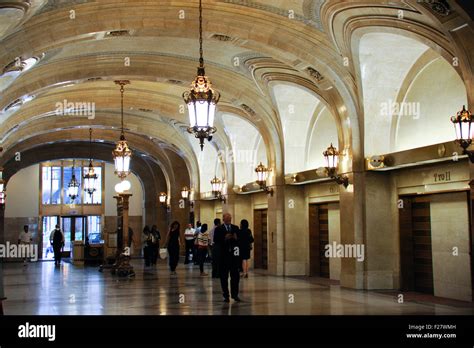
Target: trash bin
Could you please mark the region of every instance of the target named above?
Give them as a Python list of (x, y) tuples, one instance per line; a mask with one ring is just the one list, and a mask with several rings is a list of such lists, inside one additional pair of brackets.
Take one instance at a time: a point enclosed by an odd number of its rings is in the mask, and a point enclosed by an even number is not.
[(84, 264), (84, 243), (81, 239), (81, 241), (74, 241), (73, 246), (73, 265), (83, 266)]

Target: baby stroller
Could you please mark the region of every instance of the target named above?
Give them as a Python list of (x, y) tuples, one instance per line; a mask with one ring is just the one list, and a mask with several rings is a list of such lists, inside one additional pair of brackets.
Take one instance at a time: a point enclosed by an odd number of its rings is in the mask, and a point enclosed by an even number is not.
[(116, 262), (112, 268), (110, 272), (114, 275), (116, 274), (121, 277), (128, 277), (130, 278), (135, 276), (135, 273), (132, 266), (130, 264), (131, 257), (130, 256), (130, 248), (126, 247), (119, 255)]

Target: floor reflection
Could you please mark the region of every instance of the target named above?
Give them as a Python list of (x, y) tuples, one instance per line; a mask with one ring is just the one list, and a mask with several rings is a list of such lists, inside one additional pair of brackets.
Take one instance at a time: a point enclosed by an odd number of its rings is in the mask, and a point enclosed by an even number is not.
[(112, 275), (107, 271), (101, 273), (94, 267), (77, 267), (65, 262), (58, 268), (51, 262), (30, 263), (26, 268), (22, 264), (4, 263), (5, 292), (8, 299), (4, 303), (4, 310), (6, 315), (149, 315), (312, 315), (333, 314), (337, 315), (414, 314), (474, 314), (474, 304), (465, 302), (451, 301), (443, 302), (417, 299), (400, 304), (394, 294), (368, 291), (346, 289), (334, 284), (303, 277), (278, 277), (252, 273), (249, 278), (241, 281), (241, 293), (242, 303), (223, 303), (219, 280), (200, 276), (198, 266), (180, 264), (177, 270), (178, 276), (170, 276), (164, 260), (154, 269), (145, 269), (139, 259), (133, 261), (136, 273), (135, 279), (123, 279)]

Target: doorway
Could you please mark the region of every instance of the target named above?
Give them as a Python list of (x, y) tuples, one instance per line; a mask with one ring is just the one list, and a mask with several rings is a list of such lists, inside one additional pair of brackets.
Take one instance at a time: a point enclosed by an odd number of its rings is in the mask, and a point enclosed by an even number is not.
[(401, 196), (399, 204), (401, 289), (431, 294), (436, 296), (467, 301), (472, 299), (471, 267), (472, 259), (469, 238), (469, 193), (464, 191), (438, 193), (420, 196)]
[(268, 209), (259, 209), (254, 211), (254, 268), (264, 269), (268, 269), (268, 242), (267, 221), (267, 217)]
[(329, 242), (328, 205), (329, 204), (311, 204), (309, 207), (309, 240), (310, 248), (309, 252), (310, 254), (310, 276), (326, 278), (330, 278), (329, 262), (329, 258), (325, 257), (325, 247)]
[(432, 251), (431, 228), (430, 196), (417, 196), (415, 197), (402, 197), (403, 204), (401, 210), (399, 208), (400, 234), (401, 284), (402, 290), (411, 290), (424, 293), (434, 294), (433, 273), (433, 262)]
[(74, 242), (80, 240), (85, 241), (87, 236), (89, 243), (101, 243), (101, 216), (95, 216), (44, 216), (42, 219), (42, 229), (43, 233), (42, 242), (42, 260), (52, 260), (54, 256), (50, 241), (50, 235), (53, 230), (58, 222), (64, 235), (65, 243), (63, 251), (63, 257), (70, 257), (71, 252)]

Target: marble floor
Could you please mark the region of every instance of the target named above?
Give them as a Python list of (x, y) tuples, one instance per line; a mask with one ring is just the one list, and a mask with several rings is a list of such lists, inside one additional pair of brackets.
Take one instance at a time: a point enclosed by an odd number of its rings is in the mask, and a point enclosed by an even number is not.
[(178, 264), (177, 276), (170, 276), (164, 261), (160, 261), (159, 265), (154, 269), (145, 269), (140, 260), (133, 260), (136, 273), (135, 279), (122, 279), (112, 275), (107, 270), (100, 274), (96, 267), (77, 267), (65, 262), (59, 268), (55, 268), (53, 262), (42, 262), (32, 263), (25, 267), (21, 264), (13, 263), (4, 264), (5, 293), (8, 299), (4, 303), (4, 315), (179, 315), (329, 315), (427, 315), (474, 314), (474, 303), (458, 301), (436, 301), (433, 297), (407, 296), (403, 304), (398, 304), (396, 292), (381, 292), (345, 289), (333, 283), (312, 278), (298, 277), (278, 277), (252, 273), (249, 278), (241, 281), (241, 297), (244, 302), (225, 304), (222, 300), (219, 280), (209, 277), (200, 277), (198, 266)]

